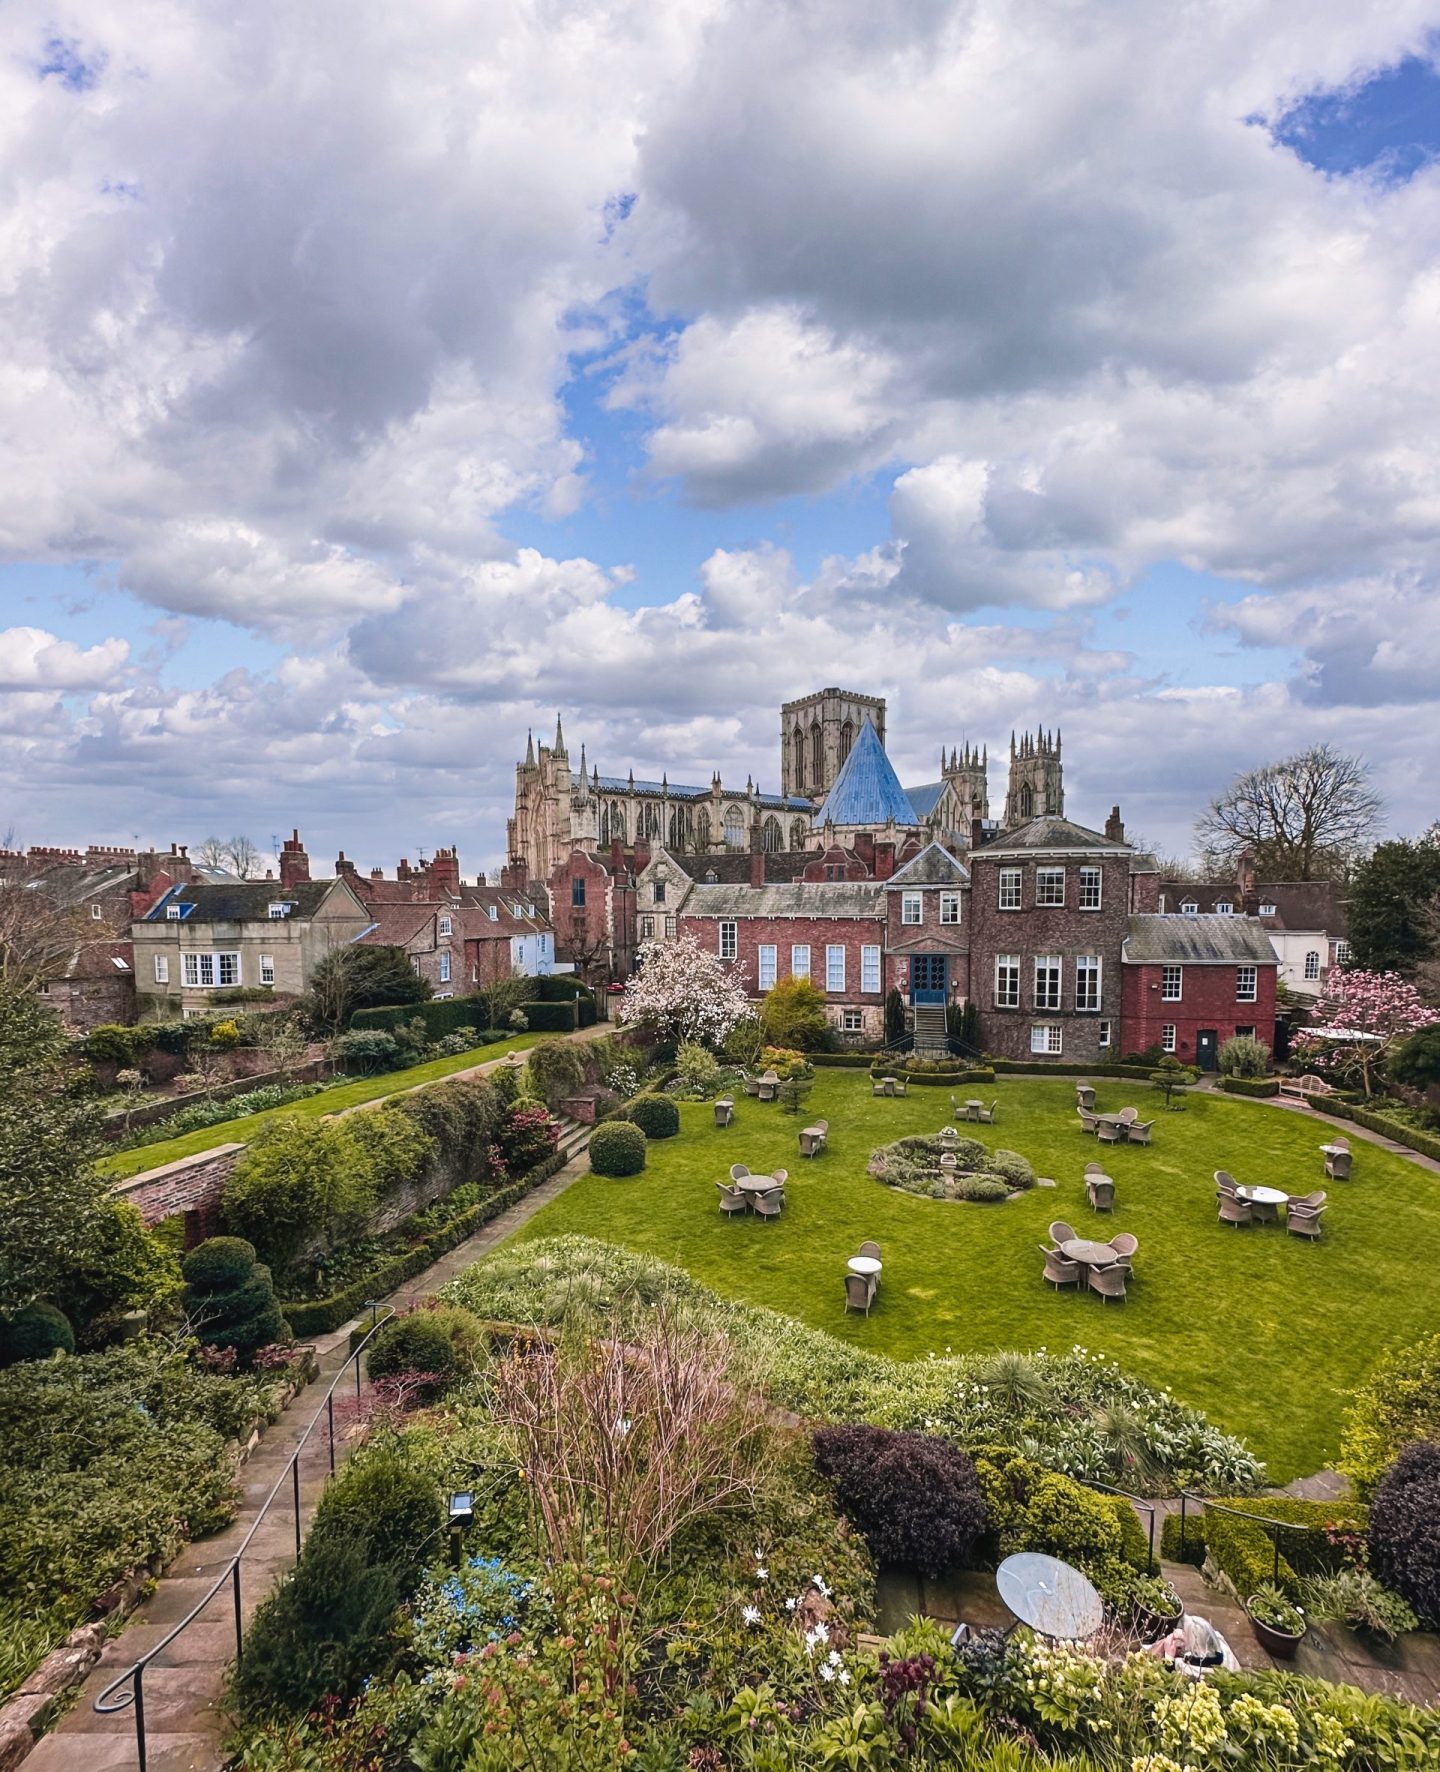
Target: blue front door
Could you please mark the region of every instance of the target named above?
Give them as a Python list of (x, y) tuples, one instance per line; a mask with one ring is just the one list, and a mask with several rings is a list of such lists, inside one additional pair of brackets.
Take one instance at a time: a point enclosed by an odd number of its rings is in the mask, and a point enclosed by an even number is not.
[(911, 961), (911, 1005), (945, 1004), (946, 996), (947, 974), (947, 957), (943, 955), (914, 956)]

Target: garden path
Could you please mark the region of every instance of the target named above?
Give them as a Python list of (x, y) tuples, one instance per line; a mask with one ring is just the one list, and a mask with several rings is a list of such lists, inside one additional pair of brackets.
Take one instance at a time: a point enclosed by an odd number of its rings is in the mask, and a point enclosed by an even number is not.
[[(136, 1609), (125, 1629), (109, 1642), (67, 1714), (24, 1761), (28, 1772), (133, 1772), (138, 1765), (133, 1711), (102, 1717), (92, 1707), (103, 1688), (162, 1638), (198, 1602), (249, 1531), (267, 1495), (284, 1472), (324, 1389), (346, 1361), (350, 1332), (364, 1320), (358, 1318), (314, 1342), (320, 1366), (319, 1381), (306, 1388), (261, 1441), (240, 1473), (240, 1503), (235, 1522), (221, 1533), (186, 1546), (161, 1577), (152, 1596)], [(235, 1642), (231, 1592), (227, 1583), (198, 1618), (146, 1671), (144, 1687), (149, 1772), (218, 1772), (223, 1765), (221, 1697)], [(563, 1169), (382, 1302), (402, 1311), (431, 1295), (484, 1252), (514, 1232), (589, 1168), (583, 1148)], [(251, 1543), (241, 1568), (242, 1611), (245, 1620), (296, 1560), (294, 1519), (288, 1490), (282, 1492)], [(301, 1456), (301, 1528), (306, 1530), (329, 1472), (328, 1443), (322, 1426)], [(346, 1381), (337, 1392), (337, 1463), (348, 1453), (346, 1430), (356, 1414), (357, 1400)]]

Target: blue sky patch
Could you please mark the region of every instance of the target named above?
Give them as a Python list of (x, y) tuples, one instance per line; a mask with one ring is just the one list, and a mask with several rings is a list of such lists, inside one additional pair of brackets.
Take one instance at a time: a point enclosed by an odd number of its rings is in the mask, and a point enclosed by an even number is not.
[(1368, 173), (1390, 183), (1403, 183), (1440, 155), (1440, 70), (1433, 59), (1410, 56), (1357, 87), (1311, 94), (1287, 111), (1273, 127), (1273, 136), (1308, 164), (1323, 172), (1344, 175)]

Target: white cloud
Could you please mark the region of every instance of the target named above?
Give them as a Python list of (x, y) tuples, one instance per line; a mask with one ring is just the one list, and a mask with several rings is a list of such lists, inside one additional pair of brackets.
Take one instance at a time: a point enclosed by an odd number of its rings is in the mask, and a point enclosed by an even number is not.
[(0, 691), (74, 691), (99, 688), (111, 682), (124, 667), (130, 654), (127, 641), (113, 637), (85, 649), (35, 627), (14, 627), (0, 632)]

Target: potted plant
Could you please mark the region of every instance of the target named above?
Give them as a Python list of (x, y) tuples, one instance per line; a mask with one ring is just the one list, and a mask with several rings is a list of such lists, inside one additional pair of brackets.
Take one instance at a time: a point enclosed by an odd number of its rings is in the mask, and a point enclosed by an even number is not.
[(1143, 1573), (1127, 1568), (1120, 1577), (1109, 1582), (1108, 1595), (1113, 1613), (1144, 1643), (1154, 1642), (1176, 1630), (1184, 1614), (1183, 1603), (1170, 1582), (1161, 1576)]
[(1288, 1661), (1294, 1657), (1297, 1647), (1308, 1629), (1303, 1611), (1283, 1594), (1277, 1586), (1267, 1583), (1258, 1588), (1245, 1604), (1258, 1642), (1276, 1659)]

